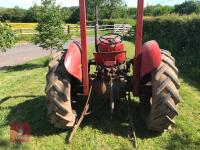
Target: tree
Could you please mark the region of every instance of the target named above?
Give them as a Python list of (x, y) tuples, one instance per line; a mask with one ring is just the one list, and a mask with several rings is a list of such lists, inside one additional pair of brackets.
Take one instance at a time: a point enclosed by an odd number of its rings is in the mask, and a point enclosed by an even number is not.
[(40, 10), (41, 12), (40, 8), (41, 9), (39, 5), (38, 7), (35, 3), (34, 6), (29, 8), (27, 11), (23, 20), (25, 22), (38, 22), (40, 14)]
[(87, 0), (86, 3), (87, 7), (86, 5), (87, 9), (87, 19), (90, 20), (94, 20), (95, 18), (95, 13), (96, 7), (97, 5), (99, 9), (101, 13), (99, 14), (100, 16), (102, 12), (101, 11), (103, 9), (103, 5), (102, 5), (105, 0), (94, 0), (90, 1), (92, 0)]
[(80, 15), (79, 11), (79, 7), (71, 7), (70, 9), (70, 13), (71, 13), (69, 17), (67, 22), (74, 23), (75, 23), (79, 22), (80, 18), (80, 17), (79, 13)]
[(15, 8), (10, 8), (2, 9), (2, 11), (0, 11), (1, 21), (5, 21), (4, 22), (6, 21), (17, 22), (22, 22), (23, 19), (25, 15), (27, 10), (20, 8), (17, 6), (13, 7)]
[(14, 13), (11, 21), (16, 22), (22, 22), (25, 15), (27, 11), (27, 10), (20, 8), (17, 6), (16, 6), (12, 9)]
[(71, 9), (72, 8), (64, 7), (63, 7), (61, 11), (62, 11), (62, 15), (64, 18), (64, 22), (67, 23), (68, 22), (71, 15), (72, 14)]
[(125, 4), (123, 4), (121, 5), (117, 7), (115, 7), (117, 8), (113, 10), (112, 14), (112, 18), (127, 18), (128, 16), (128, 6)]
[(0, 50), (2, 51), (6, 51), (6, 49), (12, 47), (15, 43), (15, 35), (13, 31), (11, 30), (10, 26), (6, 23), (1, 23), (0, 21), (0, 36), (1, 34), (0, 39)]
[(175, 7), (170, 6), (166, 6), (156, 5), (154, 6), (147, 6), (144, 10), (145, 17), (146, 16), (160, 16), (165, 14), (169, 14), (173, 12), (174, 8)]
[(174, 12), (177, 13), (182, 14), (180, 15), (184, 14), (199, 13), (200, 13), (200, 2), (196, 1), (198, 2), (192, 1), (187, 1), (179, 5), (175, 5), (175, 9)]
[(54, 0), (42, 0), (42, 4), (41, 9), (40, 16), (39, 20), (38, 25), (36, 28), (39, 34), (35, 37), (34, 41), (35, 43), (40, 45), (43, 49), (50, 49), (52, 54), (52, 49), (61, 50), (63, 49), (63, 46), (67, 39), (67, 37), (64, 33), (64, 24), (63, 17), (61, 11), (60, 6), (56, 6), (56, 1)]
[(129, 7), (127, 13), (128, 17), (133, 18), (135, 18), (137, 13), (137, 8), (131, 7)]
[(119, 18), (123, 18), (127, 13), (127, 5), (122, 1), (124, 0), (91, 0), (87, 0), (87, 18), (90, 20), (94, 20), (95, 16), (95, 7), (98, 6), (99, 8), (99, 18), (104, 19)]
[(108, 19), (111, 19), (115, 17), (113, 16), (115, 11), (118, 11), (119, 14), (120, 10), (119, 12), (120, 9), (118, 9), (125, 6), (125, 2), (124, 4), (123, 0), (104, 0), (103, 5), (104, 6), (103, 13), (105, 16), (106, 17), (107, 15)]

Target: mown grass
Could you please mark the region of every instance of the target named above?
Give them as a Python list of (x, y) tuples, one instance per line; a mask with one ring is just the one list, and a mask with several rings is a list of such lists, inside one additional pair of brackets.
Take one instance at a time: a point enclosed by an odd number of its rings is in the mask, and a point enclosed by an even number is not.
[(33, 42), (34, 35), (19, 35), (17, 36), (16, 37), (16, 41), (17, 43), (24, 42)]
[[(48, 58), (43, 58), (6, 70), (2, 70), (0, 73), (0, 139), (0, 149), (57, 149), (78, 150), (76, 149), (87, 150), (110, 150), (117, 149), (115, 150), (133, 149), (132, 143), (127, 139), (127, 128), (123, 124), (126, 120), (126, 103), (122, 109), (122, 110), (116, 113), (113, 120), (112, 126), (110, 124), (109, 116), (106, 110), (102, 110), (96, 114), (86, 117), (83, 123), (75, 135), (73, 141), (70, 145), (65, 144), (66, 137), (69, 131), (55, 129), (49, 122), (47, 117), (46, 102), (44, 91), (45, 83), (45, 76), (47, 69)], [(177, 125), (170, 131), (160, 135), (153, 132), (148, 131), (140, 117), (138, 109), (138, 102), (134, 100), (132, 107), (134, 121), (139, 148), (140, 150), (147, 149), (157, 149), (178, 149), (182, 150), (199, 149), (200, 145), (200, 86), (187, 78), (181, 78), (181, 86), (180, 93), (182, 97), (182, 101), (179, 107), (180, 114), (176, 119)], [(28, 122), (31, 126), (30, 134), (31, 133), (30, 142), (21, 144), (13, 143), (9, 143), (9, 124), (15, 121), (22, 122)], [(131, 57), (134, 45), (129, 42), (125, 42), (128, 53)], [(90, 45), (90, 57), (92, 57), (91, 53), (94, 47)], [(110, 126), (112, 129), (111, 133)]]

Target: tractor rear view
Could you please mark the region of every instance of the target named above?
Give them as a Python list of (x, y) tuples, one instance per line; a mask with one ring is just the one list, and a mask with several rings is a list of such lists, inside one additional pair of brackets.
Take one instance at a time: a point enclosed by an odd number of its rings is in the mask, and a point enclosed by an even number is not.
[[(90, 94), (96, 97), (103, 97), (102, 104), (105, 100), (105, 104), (110, 107), (111, 117), (116, 107), (120, 105), (122, 101), (127, 99), (131, 93), (140, 99), (140, 108), (141, 114), (148, 128), (148, 129), (160, 132), (170, 128), (175, 124), (174, 117), (178, 115), (177, 106), (180, 100), (179, 91), (178, 69), (175, 65), (175, 60), (169, 51), (161, 49), (160, 48), (156, 41), (148, 41), (142, 45), (143, 15), (144, 0), (138, 0), (136, 39), (135, 57), (132, 59), (126, 59), (126, 50), (120, 35), (112, 33), (100, 36), (96, 46), (96, 52), (93, 54), (95, 58), (88, 61), (87, 56), (86, 19), (86, 7), (85, 0), (80, 0), (80, 16), (81, 44), (75, 41), (71, 43), (67, 50), (55, 54), (52, 61), (49, 65), (49, 71), (46, 76), (47, 83), (45, 90), (48, 102), (47, 106), (48, 110), (48, 115), (52, 124), (58, 128), (72, 128), (77, 123), (77, 119), (80, 114), (78, 107), (82, 102), (82, 97), (88, 97)], [(95, 73), (91, 73), (90, 68), (91, 66), (95, 66)], [(96, 109), (94, 105), (92, 109)], [(130, 71), (133, 70), (133, 75)]]

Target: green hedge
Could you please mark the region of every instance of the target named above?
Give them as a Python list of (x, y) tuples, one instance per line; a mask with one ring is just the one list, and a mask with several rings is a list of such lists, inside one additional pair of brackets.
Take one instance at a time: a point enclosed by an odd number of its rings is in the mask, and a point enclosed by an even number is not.
[(174, 55), (179, 56), (185, 56), (189, 55), (196, 56), (200, 56), (200, 16), (194, 15), (188, 16), (184, 16), (170, 15), (172, 16), (151, 17), (146, 17), (144, 20), (144, 40), (147, 41), (151, 39), (153, 39), (157, 40), (162, 48), (168, 49), (172, 51)]
[(167, 15), (169, 16), (151, 17), (145, 17), (144, 22), (144, 42), (150, 40), (156, 40), (159, 44), (161, 48), (165, 49), (170, 50), (175, 57), (177, 61), (177, 64), (179, 68), (182, 72), (190, 74), (190, 77), (195, 78), (200, 78), (200, 16), (198, 15), (181, 16), (175, 15)]

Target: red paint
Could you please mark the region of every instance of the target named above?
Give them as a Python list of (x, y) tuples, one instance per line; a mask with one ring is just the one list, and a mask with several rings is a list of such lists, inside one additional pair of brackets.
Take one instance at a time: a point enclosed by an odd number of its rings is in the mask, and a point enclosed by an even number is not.
[(107, 43), (100, 42), (99, 45), (99, 49), (98, 47), (99, 52), (106, 52), (119, 51), (123, 51), (124, 50), (124, 46), (123, 43), (119, 43), (115, 45), (105, 44)]
[(109, 44), (113, 45), (117, 45), (118, 43), (122, 43), (121, 37), (118, 35), (117, 36), (115, 35), (109, 34), (104, 36), (102, 37), (104, 38), (100, 39), (101, 43)]
[(120, 64), (124, 63), (126, 59), (126, 51), (124, 50), (124, 46), (121, 40), (121, 37), (119, 37), (115, 35), (109, 34), (111, 35), (105, 35), (101, 38), (100, 39), (100, 43), (98, 45), (98, 53), (94, 53), (94, 57), (95, 61), (96, 64), (101, 66), (110, 68)]
[(88, 70), (88, 66), (87, 49), (87, 44), (86, 27), (86, 4), (85, 0), (79, 0), (80, 12), (80, 24), (81, 36), (81, 40), (82, 56), (82, 62), (83, 78), (83, 92), (84, 96), (87, 96), (89, 92), (89, 87)]
[(81, 82), (82, 82), (82, 69), (81, 54), (80, 46), (77, 43), (73, 42), (73, 44), (72, 42), (68, 48), (67, 52), (66, 52), (64, 64), (66, 69), (69, 73), (70, 74), (76, 78)]
[(138, 96), (139, 90), (140, 74), (140, 58), (142, 46), (142, 39), (143, 23), (143, 19), (144, 7), (143, 9), (144, 5), (144, 0), (138, 0), (137, 13), (137, 18), (136, 35), (136, 42), (135, 51), (134, 66), (133, 71), (134, 69), (133, 78), (133, 94), (136, 96)]
[(150, 41), (148, 42), (147, 42), (143, 45), (141, 55), (141, 60), (140, 75), (140, 79), (147, 74), (151, 73), (154, 70), (160, 66), (161, 62), (161, 54), (159, 46), (156, 41)]
[(111, 67), (113, 67), (120, 64), (124, 63), (126, 59), (126, 51), (113, 51), (111, 52), (106, 52), (94, 53), (95, 64), (96, 63), (98, 65), (110, 68)]
[(119, 35), (111, 34), (107, 34), (105, 35), (101, 37), (100, 36), (100, 40), (98, 46), (98, 51), (101, 52), (108, 52), (119, 51), (123, 51), (124, 49), (124, 44), (122, 43), (121, 36)]

